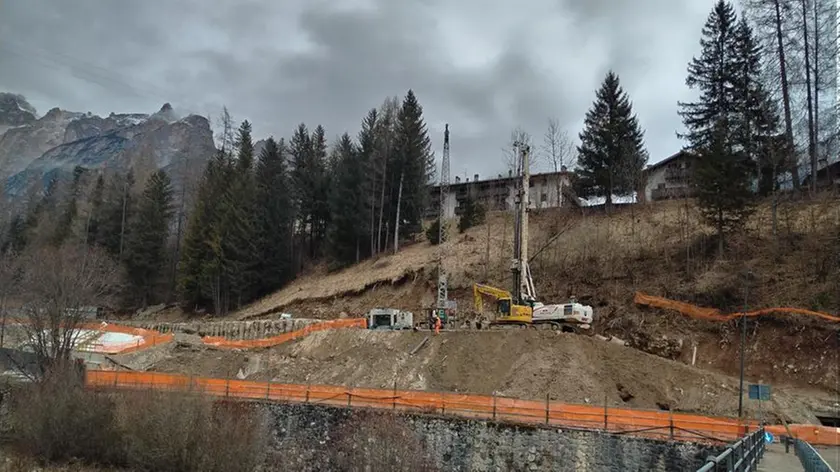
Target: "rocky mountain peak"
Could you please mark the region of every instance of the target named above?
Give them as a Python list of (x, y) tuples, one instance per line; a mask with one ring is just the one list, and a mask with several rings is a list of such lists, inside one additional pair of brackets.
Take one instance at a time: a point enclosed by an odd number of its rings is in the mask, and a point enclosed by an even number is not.
[(31, 106), (25, 98), (21, 95), (9, 93), (0, 93), (0, 126), (13, 127), (29, 124), (37, 119), (37, 114), (35, 108)]
[[(20, 95), (0, 94), (0, 114), (6, 109), (32, 111), (22, 125), (8, 128), (4, 134), (0, 128), (0, 179), (5, 180), (6, 193), (11, 196), (24, 194), (30, 186), (46, 175), (58, 176), (71, 175), (76, 167), (95, 169), (104, 166), (121, 172), (142, 167), (146, 172), (156, 169), (169, 169), (176, 165), (182, 175), (186, 167), (202, 170), (207, 160), (216, 153), (210, 123), (202, 116), (190, 115), (180, 119), (170, 103), (166, 103), (152, 115), (140, 113), (112, 113), (104, 118), (91, 113), (78, 113), (54, 108), (38, 120), (35, 116), (34, 110)], [(177, 185), (183, 176), (171, 175)]]

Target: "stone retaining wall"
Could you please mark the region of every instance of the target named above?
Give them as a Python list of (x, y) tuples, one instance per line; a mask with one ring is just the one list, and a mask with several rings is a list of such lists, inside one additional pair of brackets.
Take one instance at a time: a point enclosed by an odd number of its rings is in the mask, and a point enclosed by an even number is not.
[(191, 322), (172, 323), (148, 321), (125, 321), (113, 322), (118, 324), (153, 330), (163, 333), (177, 333), (196, 334), (203, 337), (205, 336), (222, 337), (235, 340), (259, 339), (273, 336), (301, 329), (310, 324), (316, 323), (321, 320), (307, 319), (285, 319), (279, 320), (231, 321)]
[[(702, 466), (707, 457), (718, 454), (723, 448), (696, 444), (659, 441), (598, 432), (539, 427), (518, 426), (475, 420), (409, 414), (397, 416), (400, 424), (413, 432), (429, 453), (438, 470), (455, 471), (619, 471), (692, 471)], [(413, 439), (401, 436), (398, 429), (388, 426), (390, 412), (363, 411), (307, 404), (266, 404), (275, 435), (274, 454), (282, 456), (283, 466), (302, 471), (336, 470), (336, 450), (341, 441), (340, 435), (359, 430), (355, 422), (347, 429), (347, 421), (358, 421), (359, 414), (368, 421), (382, 416), (384, 425), (374, 425), (382, 434), (374, 440), (354, 436), (355, 447), (371, 449), (361, 454), (372, 461), (381, 460), (381, 450), (395, 450), (406, 455), (404, 442)], [(371, 470), (388, 465), (381, 463), (353, 464)]]

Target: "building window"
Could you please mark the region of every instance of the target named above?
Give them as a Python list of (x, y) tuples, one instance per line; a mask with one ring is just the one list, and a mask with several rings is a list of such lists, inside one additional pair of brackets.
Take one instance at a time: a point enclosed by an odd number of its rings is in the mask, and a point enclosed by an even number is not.
[(547, 201), (547, 197), (548, 197), (546, 193), (542, 193), (541, 196), (541, 201), (542, 203), (546, 203)]

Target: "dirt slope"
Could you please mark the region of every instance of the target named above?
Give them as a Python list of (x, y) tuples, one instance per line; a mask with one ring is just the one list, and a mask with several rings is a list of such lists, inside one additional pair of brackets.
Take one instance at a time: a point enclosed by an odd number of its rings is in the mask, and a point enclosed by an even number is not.
[[(641, 408), (667, 408), (723, 415), (737, 414), (737, 379), (650, 355), (637, 350), (583, 336), (538, 331), (492, 332), (447, 332), (437, 337), (431, 336), (428, 344), (413, 356), (408, 353), (430, 333), (420, 332), (399, 333), (346, 329), (320, 332), (273, 349), (250, 353), (225, 351), (173, 352), (172, 357), (156, 363), (150, 370), (224, 377), (240, 372), (250, 379), (295, 383), (331, 384), (366, 387), (411, 389), (478, 393), (540, 399), (549, 393), (552, 399), (581, 403), (623, 405)], [(816, 421), (811, 409), (830, 404), (832, 398), (818, 392), (779, 387), (773, 393), (787, 419), (799, 422)]]
[[(835, 313), (840, 309), (840, 213), (840, 202), (833, 196), (805, 201), (781, 201), (778, 207), (775, 237), (770, 204), (760, 205), (745, 231), (729, 238), (724, 259), (717, 256), (717, 244), (691, 201), (674, 201), (624, 208), (609, 215), (559, 211), (532, 211), (530, 229), (531, 264), (540, 300), (560, 303), (572, 295), (596, 308), (596, 332), (635, 341), (638, 348), (656, 353), (648, 341), (665, 338), (681, 340), (684, 348), (675, 358), (689, 364), (696, 345), (698, 366), (729, 375), (737, 374), (739, 335), (735, 323), (696, 322), (675, 313), (640, 308), (632, 303), (636, 290), (730, 312), (741, 310), (744, 302), (744, 273), (751, 270), (747, 303), (751, 309), (778, 306), (793, 306)], [(343, 313), (360, 316), (373, 307), (387, 306), (420, 312), (434, 303), (435, 248), (422, 241), (390, 254), (332, 274), (318, 269), (236, 314), (240, 318), (267, 316), (280, 310), (299, 316), (334, 319)], [(836, 364), (836, 326), (782, 315), (751, 322), (748, 335), (748, 373), (778, 384), (840, 390)], [(486, 224), (456, 236), (449, 254), (450, 296), (457, 300), (463, 315), (472, 310), (471, 283), (478, 281), (505, 287), (509, 285), (509, 258), (512, 251), (512, 222), (510, 214), (493, 213)]]

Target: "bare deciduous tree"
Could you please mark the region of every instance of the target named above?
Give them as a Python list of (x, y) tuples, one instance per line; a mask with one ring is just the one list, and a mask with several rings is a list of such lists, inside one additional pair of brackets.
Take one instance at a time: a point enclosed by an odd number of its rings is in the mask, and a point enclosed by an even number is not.
[[(503, 160), (509, 173), (515, 176), (519, 174), (519, 151), (516, 145), (521, 144), (529, 146), (533, 150), (533, 140), (530, 134), (521, 127), (518, 127), (511, 131), (509, 140), (505, 147), (502, 148), (503, 154)], [(532, 151), (531, 158), (531, 169), (535, 164), (535, 155)]]
[(10, 298), (14, 293), (17, 287), (19, 279), (19, 267), (18, 260), (15, 254), (10, 251), (5, 253), (0, 253), (0, 347), (4, 347), (5, 330), (7, 319)]
[[(549, 118), (547, 128), (544, 137), (541, 151), (544, 159), (548, 161), (554, 172), (560, 172), (567, 166), (573, 163), (576, 151), (576, 147), (572, 139), (568, 133), (560, 127), (559, 122), (556, 118)], [(557, 179), (557, 206), (563, 206), (564, 192), (563, 183), (563, 179)]]
[(576, 151), (576, 147), (569, 133), (560, 127), (559, 122), (556, 118), (549, 118), (546, 131), (541, 151), (552, 167), (554, 172), (560, 172), (562, 168), (573, 164)]
[(79, 333), (78, 329), (85, 319), (83, 307), (108, 305), (118, 293), (121, 277), (120, 268), (102, 249), (71, 245), (56, 248), (47, 246), (22, 255), (20, 261), (22, 271), (17, 293), (27, 320), (26, 327), (35, 354), (44, 372), (53, 367), (61, 367), (68, 361)]

